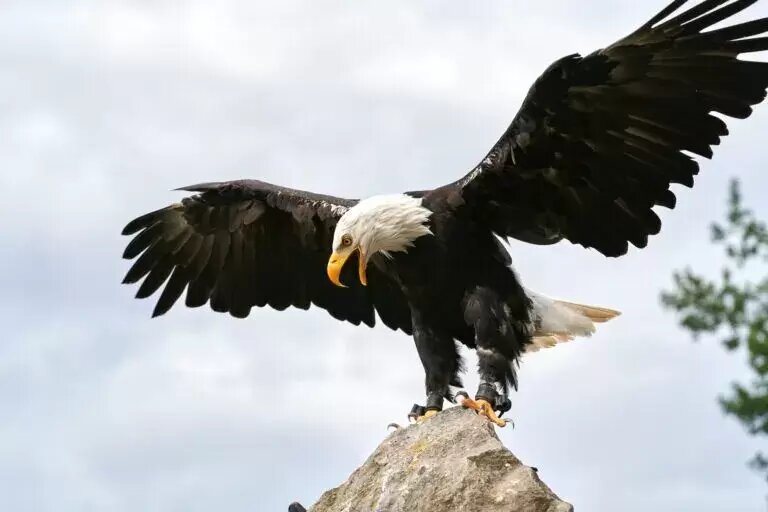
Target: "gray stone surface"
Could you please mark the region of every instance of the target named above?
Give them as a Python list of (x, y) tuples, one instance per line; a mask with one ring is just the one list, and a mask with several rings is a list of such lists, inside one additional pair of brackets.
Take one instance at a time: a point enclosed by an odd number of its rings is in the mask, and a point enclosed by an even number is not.
[(535, 470), (522, 464), (499, 440), (491, 424), (471, 411), (454, 406), (423, 423), (399, 429), (389, 435), (365, 462), (340, 486), (324, 493), (309, 512), (450, 512), (454, 511), (483, 512), (573, 512), (573, 506), (559, 499), (539, 478)]

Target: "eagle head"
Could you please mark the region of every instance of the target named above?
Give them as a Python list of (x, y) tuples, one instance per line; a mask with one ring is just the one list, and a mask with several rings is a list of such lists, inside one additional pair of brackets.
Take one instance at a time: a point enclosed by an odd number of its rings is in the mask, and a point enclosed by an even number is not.
[(344, 286), (340, 281), (340, 275), (345, 262), (353, 253), (358, 252), (358, 273), (361, 284), (367, 285), (366, 267), (371, 257), (377, 253), (407, 252), (417, 238), (431, 233), (427, 223), (432, 212), (421, 205), (421, 199), (402, 194), (375, 196), (361, 201), (344, 213), (338, 222), (334, 232), (331, 255), (327, 267), (327, 273), (330, 280), (338, 286)]

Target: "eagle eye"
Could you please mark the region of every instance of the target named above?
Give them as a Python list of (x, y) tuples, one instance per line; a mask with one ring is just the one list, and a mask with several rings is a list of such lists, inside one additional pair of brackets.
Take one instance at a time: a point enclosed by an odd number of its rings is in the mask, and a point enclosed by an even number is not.
[(343, 235), (341, 239), (341, 243), (342, 247), (347, 247), (351, 246), (352, 243), (352, 239), (350, 235), (346, 234), (344, 235)]

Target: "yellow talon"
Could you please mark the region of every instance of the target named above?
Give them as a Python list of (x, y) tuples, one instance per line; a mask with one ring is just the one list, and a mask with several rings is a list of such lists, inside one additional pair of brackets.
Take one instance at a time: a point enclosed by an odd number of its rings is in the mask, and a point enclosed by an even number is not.
[(461, 402), (463, 407), (475, 410), (479, 415), (486, 416), (488, 420), (500, 427), (504, 427), (506, 424), (505, 420), (499, 418), (496, 414), (492, 405), (485, 400), (481, 399), (477, 400), (477, 401), (467, 398)]
[(435, 410), (427, 410), (424, 415), (417, 418), (417, 422), (421, 423), (422, 422), (438, 414), (439, 411)]

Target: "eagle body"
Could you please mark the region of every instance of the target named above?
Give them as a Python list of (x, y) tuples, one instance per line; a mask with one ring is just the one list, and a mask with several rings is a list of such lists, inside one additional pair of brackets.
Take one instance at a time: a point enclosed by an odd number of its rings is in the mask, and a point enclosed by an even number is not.
[[(461, 218), (437, 211), (433, 213), (428, 224), (431, 233), (414, 241), (414, 245), (406, 251), (392, 253), (390, 262), (384, 261), (383, 265), (390, 270), (392, 276), (399, 284), (412, 309), (425, 309), (425, 315), (443, 323), (446, 318), (456, 318), (456, 324), (448, 333), (472, 346), (473, 340), (461, 335), (467, 331), (466, 322), (462, 319), (461, 305), (467, 293), (478, 287), (488, 287), (505, 297), (512, 294), (524, 296), (523, 290), (511, 268), (511, 261), (508, 253), (491, 231)], [(526, 313), (524, 309), (519, 311), (521, 320), (525, 319)]]
[(614, 310), (551, 299), (523, 287), (500, 240), (511, 238), (542, 246), (566, 240), (614, 258), (626, 253), (630, 244), (642, 249), (662, 227), (656, 209), (676, 207), (672, 185), (692, 186), (702, 158), (708, 159), (729, 130), (724, 118), (745, 119), (767, 95), (768, 63), (748, 60), (743, 55), (768, 50), (768, 17), (729, 25), (730, 19), (759, 0), (702, 0), (686, 7), (687, 0), (675, 0), (644, 24), (618, 41), (585, 56), (569, 55), (555, 62), (533, 83), (516, 117), (481, 162), (460, 179), (434, 189), (355, 200), (292, 189), (254, 180), (205, 183), (179, 189), (193, 193), (182, 201), (138, 217), (122, 230), (132, 236), (123, 257), (135, 260), (123, 282), (139, 283), (138, 299), (159, 293), (153, 315), (165, 314), (183, 296), (187, 307), (209, 307), (243, 319), (255, 308), (322, 308), (338, 320), (371, 326), (377, 322), (413, 336), (426, 376), (427, 411), (439, 411), (445, 398), (452, 399), (462, 366), (456, 348), (458, 342), (477, 350), (481, 385), (471, 406), (502, 426), (495, 413), (510, 387), (516, 385), (515, 369), (523, 353), (593, 333), (596, 324), (617, 316)]
[(517, 359), (531, 341), (534, 328), (532, 321), (532, 303), (511, 267), (510, 256), (493, 232), (469, 218), (453, 215), (438, 203), (432, 204), (427, 196), (423, 203), (431, 213), (428, 224), (431, 233), (416, 239), (408, 250), (391, 254), (391, 259), (384, 257), (381, 264), (392, 280), (398, 283), (411, 311), (413, 333), (419, 354), (426, 368), (441, 366), (440, 375), (431, 375), (438, 383), (440, 397), (452, 398), (448, 385), (461, 387), (458, 371), (462, 368), (454, 339), (469, 347), (482, 349), (480, 360), (480, 376), (500, 385), (499, 392), (506, 393), (508, 385), (516, 385), (514, 366), (508, 363)]

